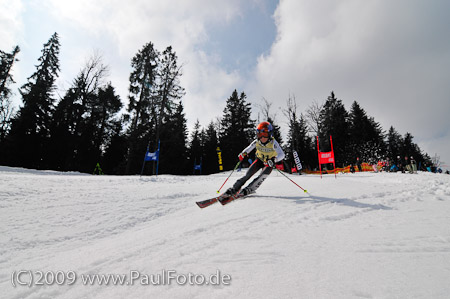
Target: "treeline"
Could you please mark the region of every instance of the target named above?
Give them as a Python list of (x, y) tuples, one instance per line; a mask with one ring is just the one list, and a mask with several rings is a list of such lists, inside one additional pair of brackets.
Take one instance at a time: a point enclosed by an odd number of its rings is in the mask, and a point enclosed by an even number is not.
[[(106, 174), (138, 174), (143, 170), (145, 174), (156, 173), (156, 162), (143, 163), (145, 151), (155, 152), (160, 141), (159, 173), (182, 174), (192, 174), (194, 164), (202, 164), (202, 174), (219, 172), (217, 149), (220, 147), (224, 170), (234, 168), (237, 154), (254, 138), (257, 120), (251, 118), (252, 110), (245, 93), (234, 90), (226, 101), (222, 117), (202, 128), (197, 121), (189, 137), (182, 99), (186, 92), (180, 84), (182, 69), (175, 51), (169, 46), (161, 52), (150, 42), (144, 45), (131, 60), (132, 71), (129, 77), (128, 107), (124, 107), (112, 84), (107, 79), (109, 70), (97, 53), (88, 59), (65, 93), (57, 97), (55, 84), (60, 72), (59, 58), (60, 48), (59, 37), (56, 32), (43, 47), (35, 71), (19, 89), (23, 105), (14, 113), (11, 102), (12, 90), (8, 87), (15, 83), (11, 71), (21, 49), (17, 46), (11, 53), (0, 51), (0, 163), (4, 165), (29, 168), (92, 173), (98, 162)], [(329, 150), (329, 135), (333, 135), (333, 142), (338, 164), (350, 164), (358, 157), (366, 161), (388, 157), (394, 160), (398, 156), (413, 155), (417, 161), (429, 161), (428, 155), (422, 153), (418, 146), (412, 142), (413, 136), (407, 133), (403, 138), (392, 126), (386, 135), (380, 125), (355, 102), (348, 112), (332, 92), (324, 104), (314, 102), (304, 114), (297, 114), (295, 97), (289, 97), (284, 114), (289, 127), (288, 140), (283, 144), (288, 155), (287, 165), (292, 166), (292, 151), (296, 150), (305, 166), (311, 169), (317, 167), (317, 153), (315, 136), (319, 136), (322, 151)], [(268, 120), (274, 125), (277, 141), (283, 142), (276, 116), (270, 114), (270, 103), (266, 99), (261, 107), (262, 119), (257, 121)]]

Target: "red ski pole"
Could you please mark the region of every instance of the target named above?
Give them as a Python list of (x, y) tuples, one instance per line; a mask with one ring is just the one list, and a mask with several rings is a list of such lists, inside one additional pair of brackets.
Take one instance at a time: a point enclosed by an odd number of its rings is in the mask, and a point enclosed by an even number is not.
[(277, 168), (278, 172), (279, 172), (284, 176), (298, 187), (304, 191), (306, 194), (307, 192), (307, 190), (303, 188), (296, 183), (281, 171)]
[(228, 180), (229, 178), (232, 174), (239, 166), (242, 161), (241, 160), (239, 161), (238, 162), (235, 167), (225, 181), (222, 185), (217, 192), (218, 194), (222, 188)]

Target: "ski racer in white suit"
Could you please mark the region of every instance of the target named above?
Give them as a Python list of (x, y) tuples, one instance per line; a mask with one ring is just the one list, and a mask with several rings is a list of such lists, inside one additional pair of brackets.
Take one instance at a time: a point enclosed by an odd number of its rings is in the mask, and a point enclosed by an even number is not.
[[(241, 178), (230, 188), (224, 193), (232, 195), (238, 192), (242, 193), (246, 195), (254, 193), (271, 172), (276, 163), (280, 162), (285, 158), (285, 154), (277, 141), (273, 138), (273, 126), (268, 122), (262, 122), (257, 126), (256, 133), (256, 139), (238, 155), (241, 162), (247, 154), (256, 149), (256, 158), (249, 168), (246, 174)], [(242, 187), (259, 169), (263, 169), (259, 175), (247, 186), (241, 190)]]

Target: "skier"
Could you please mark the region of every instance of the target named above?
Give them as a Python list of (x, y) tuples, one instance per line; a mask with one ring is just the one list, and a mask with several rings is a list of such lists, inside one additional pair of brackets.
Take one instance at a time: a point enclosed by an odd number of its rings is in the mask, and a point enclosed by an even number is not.
[[(257, 189), (272, 171), (274, 165), (284, 159), (285, 155), (278, 142), (273, 138), (273, 126), (268, 122), (262, 122), (257, 126), (256, 133), (256, 139), (238, 155), (239, 160), (242, 161), (246, 155), (256, 148), (256, 158), (249, 168), (245, 176), (237, 180), (234, 185), (225, 192), (224, 194), (233, 195), (239, 192), (240, 194), (247, 195), (255, 192)], [(241, 190), (242, 186), (260, 169), (262, 169), (261, 173), (246, 187)]]

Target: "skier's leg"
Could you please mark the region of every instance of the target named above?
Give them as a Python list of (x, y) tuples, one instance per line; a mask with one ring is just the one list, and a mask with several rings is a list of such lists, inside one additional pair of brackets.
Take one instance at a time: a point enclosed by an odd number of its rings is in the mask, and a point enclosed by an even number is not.
[(265, 167), (262, 171), (260, 175), (253, 180), (247, 187), (245, 187), (243, 191), (245, 195), (250, 194), (255, 192), (257, 188), (261, 187), (260, 186), (263, 182), (270, 174), (272, 172), (272, 168), (270, 167)]
[(233, 194), (239, 191), (244, 184), (260, 169), (264, 167), (264, 163), (260, 160), (259, 159), (255, 159), (255, 160), (251, 165), (244, 176), (236, 181), (234, 185), (225, 192), (228, 194)]

